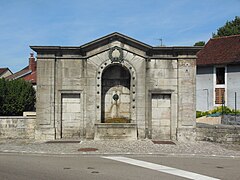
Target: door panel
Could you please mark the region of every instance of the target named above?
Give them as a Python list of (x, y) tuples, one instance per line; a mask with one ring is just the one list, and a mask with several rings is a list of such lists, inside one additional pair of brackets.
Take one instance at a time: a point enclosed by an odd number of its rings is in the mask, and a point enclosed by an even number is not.
[(79, 138), (80, 136), (80, 129), (81, 113), (80, 94), (72, 94), (68, 93), (70, 94), (62, 94), (62, 108), (61, 135), (62, 138)]
[(152, 134), (152, 139), (166, 140), (170, 140), (171, 138), (171, 120), (171, 100), (170, 95), (153, 94), (152, 97), (151, 101), (152, 109), (151, 108), (152, 116), (151, 126)]

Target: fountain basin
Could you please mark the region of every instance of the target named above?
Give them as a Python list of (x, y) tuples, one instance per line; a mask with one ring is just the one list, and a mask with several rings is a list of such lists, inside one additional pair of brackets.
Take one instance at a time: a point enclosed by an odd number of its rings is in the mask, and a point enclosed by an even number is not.
[(137, 125), (134, 123), (99, 123), (95, 124), (95, 131), (94, 140), (108, 140), (112, 139), (127, 140), (137, 140)]

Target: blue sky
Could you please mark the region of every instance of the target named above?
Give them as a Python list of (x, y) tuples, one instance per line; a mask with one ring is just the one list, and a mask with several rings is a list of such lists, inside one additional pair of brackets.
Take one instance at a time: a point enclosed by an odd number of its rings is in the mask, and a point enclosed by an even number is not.
[(153, 46), (161, 45), (158, 39), (163, 38), (163, 44), (167, 46), (191, 46), (196, 42), (201, 40), (208, 41), (212, 34), (214, 32), (228, 21), (234, 20), (235, 16), (240, 16), (240, 0), (116, 0), (118, 1), (110, 0), (0, 0), (0, 67), (8, 67), (15, 72), (25, 67), (28, 63), (29, 53), (32, 52), (29, 45), (48, 45), (79, 46), (113, 32), (119, 32)]

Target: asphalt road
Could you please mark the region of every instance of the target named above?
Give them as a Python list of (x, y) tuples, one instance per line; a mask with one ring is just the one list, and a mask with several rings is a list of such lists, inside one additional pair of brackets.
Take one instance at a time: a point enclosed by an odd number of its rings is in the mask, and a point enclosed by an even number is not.
[[(167, 157), (163, 156), (127, 156), (121, 157), (125, 160), (134, 162), (137, 161), (138, 165), (133, 165), (126, 162), (120, 162), (117, 160), (109, 159), (99, 156), (67, 155), (38, 155), (16, 154), (0, 154), (0, 180), (47, 180), (45, 179), (53, 180), (95, 180), (93, 179), (102, 180), (142, 180), (140, 179), (151, 180), (161, 179), (165, 180), (180, 179), (188, 179), (181, 175), (190, 172), (193, 172), (201, 175), (197, 178), (206, 179), (200, 176), (204, 175), (209, 177), (221, 179), (238, 180), (240, 179), (240, 158), (201, 157), (175, 157), (171, 156)], [(176, 175), (170, 174), (174, 172), (179, 173)], [(167, 173), (161, 172), (167, 169)], [(163, 165), (165, 167), (160, 167), (159, 165)], [(180, 169), (185, 171), (183, 172), (178, 170)], [(157, 169), (153, 170), (155, 166)], [(149, 167), (143, 167), (145, 165)]]

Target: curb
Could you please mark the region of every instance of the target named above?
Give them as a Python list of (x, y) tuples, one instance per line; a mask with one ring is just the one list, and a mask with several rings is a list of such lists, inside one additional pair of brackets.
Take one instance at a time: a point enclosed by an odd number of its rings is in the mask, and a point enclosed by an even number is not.
[(106, 156), (147, 156), (152, 157), (156, 156), (161, 157), (180, 157), (178, 158), (186, 157), (190, 157), (209, 158), (229, 158), (236, 159), (240, 158), (240, 156), (238, 155), (217, 155), (213, 154), (209, 155), (201, 154), (187, 154), (169, 153), (128, 153), (88, 153), (84, 152), (80, 153), (52, 153), (40, 151), (40, 152), (19, 151), (9, 150), (0, 150), (0, 154), (17, 154), (26, 155), (53, 156), (60, 156), (58, 155), (65, 156)]

